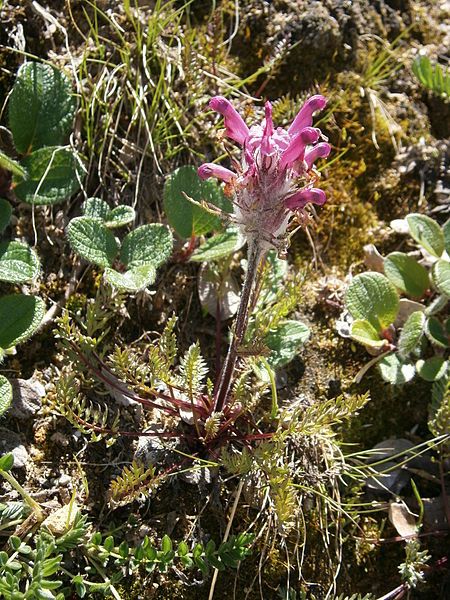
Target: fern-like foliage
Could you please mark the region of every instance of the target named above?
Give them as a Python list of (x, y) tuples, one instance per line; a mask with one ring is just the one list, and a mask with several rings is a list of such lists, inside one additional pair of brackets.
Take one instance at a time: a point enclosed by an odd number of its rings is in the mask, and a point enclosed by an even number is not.
[(414, 73), (423, 86), (446, 99), (450, 99), (450, 69), (445, 69), (438, 63), (432, 64), (428, 57), (424, 55), (417, 57), (413, 63), (412, 69)]
[(202, 383), (208, 371), (207, 365), (200, 352), (200, 347), (198, 341), (190, 346), (180, 361), (180, 370), (179, 368), (181, 386), (185, 388), (191, 400), (202, 391)]
[(111, 482), (109, 493), (109, 500), (112, 506), (120, 506), (125, 505), (155, 489), (161, 480), (161, 476), (156, 476), (154, 466), (146, 468), (142, 465), (134, 462), (129, 466), (124, 467), (121, 475)]
[[(450, 377), (445, 376), (434, 382), (432, 390), (432, 401), (430, 407), (428, 426), (430, 430), (435, 436), (450, 435)], [(445, 446), (450, 449), (450, 442), (446, 442)]]

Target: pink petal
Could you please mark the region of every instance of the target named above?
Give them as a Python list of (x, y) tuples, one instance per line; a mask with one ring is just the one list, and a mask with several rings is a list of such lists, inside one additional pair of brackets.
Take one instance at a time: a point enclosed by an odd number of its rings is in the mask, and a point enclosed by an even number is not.
[(289, 145), (283, 153), (280, 162), (280, 169), (283, 169), (298, 160), (302, 160), (306, 149), (307, 145), (317, 142), (321, 133), (319, 129), (310, 127), (305, 127), (300, 133), (293, 137)]
[(319, 205), (323, 205), (326, 201), (326, 196), (322, 189), (312, 188), (310, 189), (305, 189), (298, 192), (292, 196), (287, 199), (285, 203), (287, 208), (291, 210), (295, 210), (304, 208), (307, 203), (311, 203)]
[(216, 111), (224, 117), (226, 132), (228, 137), (243, 145), (249, 134), (249, 130), (243, 119), (228, 100), (221, 96), (215, 96), (209, 101), (209, 107)]
[(265, 125), (263, 135), (261, 142), (261, 152), (266, 155), (271, 155), (275, 151), (276, 147), (271, 140), (274, 130), (272, 116), (272, 107), (270, 102), (266, 102), (265, 107)]
[(294, 135), (298, 133), (303, 129), (312, 125), (313, 119), (313, 113), (324, 108), (327, 103), (327, 99), (320, 95), (315, 95), (308, 99), (298, 113), (288, 130), (289, 134)]
[(306, 152), (304, 159), (307, 164), (308, 169), (311, 169), (315, 161), (319, 158), (327, 158), (331, 151), (331, 147), (329, 143), (324, 142), (319, 143), (311, 149)]
[(204, 180), (213, 177), (215, 177), (228, 183), (237, 176), (229, 169), (213, 163), (205, 163), (199, 167), (197, 172), (200, 178)]

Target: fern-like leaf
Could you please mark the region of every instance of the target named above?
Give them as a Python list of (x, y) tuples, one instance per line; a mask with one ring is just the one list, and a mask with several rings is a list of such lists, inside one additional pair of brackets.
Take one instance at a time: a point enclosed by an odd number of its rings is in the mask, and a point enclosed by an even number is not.
[(109, 500), (112, 506), (122, 506), (130, 503), (139, 497), (147, 494), (156, 488), (161, 478), (155, 475), (155, 470), (153, 466), (146, 468), (142, 465), (134, 462), (129, 466), (124, 467), (121, 475), (111, 482), (109, 493)]
[(198, 342), (191, 345), (180, 361), (180, 378), (181, 384), (188, 392), (190, 399), (192, 399), (201, 392), (201, 384), (208, 371), (207, 365), (200, 352), (200, 347)]

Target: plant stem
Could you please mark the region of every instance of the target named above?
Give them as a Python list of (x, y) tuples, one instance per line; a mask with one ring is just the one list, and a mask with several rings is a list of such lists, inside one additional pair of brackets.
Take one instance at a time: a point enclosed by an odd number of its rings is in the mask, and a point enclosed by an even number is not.
[(240, 303), (236, 318), (233, 336), (229, 346), (227, 355), (220, 375), (218, 384), (215, 393), (214, 411), (220, 412), (226, 403), (226, 400), (229, 392), (236, 363), (238, 356), (238, 348), (242, 343), (248, 323), (248, 311), (252, 288), (257, 275), (259, 262), (263, 254), (263, 252), (259, 244), (253, 240), (249, 240), (248, 247), (248, 259), (247, 270), (241, 294)]
[(0, 469), (0, 474), (22, 497), (25, 503), (31, 508), (35, 515), (38, 522), (43, 521), (44, 517), (43, 511), (40, 506), (26, 491), (19, 483), (15, 478), (15, 477), (8, 472)]

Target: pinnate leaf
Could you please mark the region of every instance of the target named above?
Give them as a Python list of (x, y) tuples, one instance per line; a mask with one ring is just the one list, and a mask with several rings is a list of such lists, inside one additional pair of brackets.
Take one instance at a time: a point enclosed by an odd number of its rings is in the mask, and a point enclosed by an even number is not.
[(83, 258), (93, 263), (103, 267), (110, 266), (118, 253), (118, 244), (113, 234), (105, 225), (101, 219), (82, 216), (72, 219), (67, 230), (70, 243), (73, 249)]
[(74, 118), (75, 102), (71, 88), (71, 83), (65, 75), (51, 66), (35, 62), (27, 62), (20, 68), (9, 101), (9, 124), (16, 149), (23, 154), (28, 153), (32, 149), (63, 144), (69, 132)]
[(164, 263), (170, 257), (173, 246), (173, 238), (171, 233), (167, 227), (161, 224), (154, 223), (141, 226), (129, 233), (123, 241), (120, 256), (121, 261), (130, 268), (152, 264), (155, 268)]
[(23, 159), (21, 163), (28, 173), (28, 177), (25, 181), (14, 178), (15, 186), (14, 190), (17, 197), (24, 202), (37, 205), (54, 204), (61, 202), (69, 198), (79, 187), (77, 171), (78, 167), (74, 155), (69, 149), (58, 147), (46, 147), (35, 151)]
[(35, 252), (25, 243), (14, 241), (0, 243), (0, 280), (15, 283), (21, 283), (34, 280), (39, 275), (39, 260)]
[(215, 180), (200, 180), (195, 168), (191, 166), (184, 166), (175, 170), (167, 179), (164, 189), (164, 207), (169, 223), (181, 238), (188, 238), (194, 235), (202, 235), (221, 228), (221, 222), (220, 218), (210, 213), (201, 207), (194, 205), (184, 196), (183, 192), (192, 199), (198, 202), (204, 201), (218, 207), (227, 212), (231, 212), (232, 208), (230, 201), (224, 195), (222, 189)]
[(416, 213), (412, 213), (406, 217), (407, 222), (409, 227), (410, 233), (414, 240), (420, 244), (427, 252), (437, 257), (441, 256), (445, 248), (444, 241), (444, 234), (438, 223), (428, 216)]
[(37, 330), (41, 323), (45, 313), (45, 304), (39, 297), (17, 294), (11, 295), (0, 297), (0, 348), (7, 349), (20, 343), (26, 340)]
[(347, 308), (351, 314), (356, 319), (362, 319), (367, 321), (379, 332), (386, 328), (395, 321), (399, 306), (399, 299), (397, 291), (391, 282), (382, 274), (375, 272), (367, 272), (354, 277), (348, 288), (345, 299)]
[(394, 284), (396, 288), (412, 297), (419, 298), (425, 293), (429, 286), (429, 279), (427, 270), (415, 260), (406, 254), (399, 252), (393, 252), (386, 257), (384, 261), (384, 272), (388, 279)]

